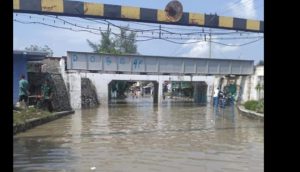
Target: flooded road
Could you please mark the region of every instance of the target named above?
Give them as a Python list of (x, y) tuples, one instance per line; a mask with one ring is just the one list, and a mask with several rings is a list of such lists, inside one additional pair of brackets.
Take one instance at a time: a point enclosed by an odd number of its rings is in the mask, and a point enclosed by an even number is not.
[(155, 106), (149, 101), (131, 100), (120, 104), (115, 104), (92, 109), (77, 111), (73, 114), (40, 126), (14, 136), (14, 171), (69, 171), (80, 172), (91, 171), (124, 172), (158, 171), (167, 172), (171, 171), (208, 172), (233, 172), (238, 171), (263, 172), (264, 135), (263, 122), (245, 117), (238, 114), (236, 109), (228, 108), (216, 113), (209, 105), (202, 106), (185, 103), (174, 103), (166, 102), (161, 105)]

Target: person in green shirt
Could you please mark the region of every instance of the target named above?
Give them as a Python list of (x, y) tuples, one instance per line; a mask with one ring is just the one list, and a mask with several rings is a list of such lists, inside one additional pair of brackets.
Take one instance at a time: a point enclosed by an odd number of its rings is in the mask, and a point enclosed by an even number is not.
[(228, 87), (232, 102), (232, 104), (235, 100), (235, 99), (237, 92), (237, 88), (236, 84), (232, 81), (231, 80), (229, 87)]
[(29, 92), (28, 91), (28, 85), (29, 85), (27, 80), (25, 80), (25, 75), (22, 74), (19, 82), (19, 102), (23, 101), (23, 99), (27, 106)]
[(233, 95), (236, 95), (236, 92), (237, 88), (235, 84), (230, 84), (229, 87), (229, 93), (230, 91), (231, 95), (235, 96)]
[(52, 86), (51, 88), (49, 79), (46, 79), (44, 83), (41, 88), (42, 94), (42, 101), (43, 99), (42, 103), (44, 108), (45, 106), (48, 110), (48, 111), (52, 112), (53, 111), (52, 102), (51, 103), (52, 97)]

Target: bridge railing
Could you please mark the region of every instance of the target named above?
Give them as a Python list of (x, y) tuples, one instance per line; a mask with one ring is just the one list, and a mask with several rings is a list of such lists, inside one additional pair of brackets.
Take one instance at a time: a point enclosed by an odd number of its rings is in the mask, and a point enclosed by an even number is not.
[(208, 75), (248, 75), (253, 74), (254, 68), (254, 61), (252, 60), (217, 59), (199, 58), (175, 57), (147, 56), (137, 55), (121, 55), (101, 54), (93, 53), (79, 52), (67, 51), (67, 70), (85, 70), (89, 71), (110, 72), (133, 73), (158, 74), (175, 74)]

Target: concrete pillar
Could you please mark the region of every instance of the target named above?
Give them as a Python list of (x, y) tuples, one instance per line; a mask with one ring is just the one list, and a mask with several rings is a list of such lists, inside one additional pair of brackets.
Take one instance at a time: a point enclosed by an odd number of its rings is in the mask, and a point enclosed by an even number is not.
[(69, 89), (68, 86), (67, 82), (68, 83), (67, 75), (65, 69), (65, 62), (64, 58), (61, 58), (59, 63), (59, 67), (61, 75), (64, 81), (66, 88)]
[(245, 87), (246, 76), (238, 76), (237, 83), (236, 81), (237, 87), (237, 96), (238, 94), (237, 99), (238, 103), (242, 102), (243, 92), (244, 94), (243, 89), (244, 91)]
[(207, 93), (208, 87), (205, 82), (195, 82), (193, 83), (194, 89), (194, 93), (193, 98), (194, 96), (194, 102), (197, 103), (207, 103)]
[(159, 80), (158, 83), (158, 101), (160, 104), (163, 100), (163, 85), (164, 81), (163, 80)]
[(193, 95), (194, 103), (199, 103), (199, 91), (198, 86), (199, 88), (199, 83), (198, 82), (194, 82), (193, 85), (193, 89), (194, 87), (193, 91)]
[(99, 100), (101, 106), (102, 104), (107, 105), (109, 102), (109, 84), (111, 81), (111, 79), (104, 75), (99, 73), (89, 73), (87, 76), (92, 82), (95, 86), (98, 100)]
[(211, 77), (206, 77), (206, 79), (204, 80), (207, 85), (207, 93), (206, 91), (207, 98), (207, 102), (210, 103), (212, 99), (213, 94), (213, 90), (217, 87), (217, 82), (215, 86), (214, 87), (215, 80), (216, 80), (214, 76), (209, 76)]
[(97, 94), (100, 101), (100, 104), (107, 105), (109, 102), (109, 93), (108, 88), (109, 82), (104, 82), (106, 83), (102, 83), (100, 87), (98, 87), (98, 89)]
[(68, 80), (70, 87), (69, 93), (70, 95), (70, 103), (72, 108), (75, 109), (81, 109), (81, 76), (77, 73), (67, 74), (68, 78)]
[(153, 94), (153, 102), (154, 104), (159, 103), (159, 92), (158, 94), (159, 87), (159, 83), (157, 82), (153, 82), (154, 87)]

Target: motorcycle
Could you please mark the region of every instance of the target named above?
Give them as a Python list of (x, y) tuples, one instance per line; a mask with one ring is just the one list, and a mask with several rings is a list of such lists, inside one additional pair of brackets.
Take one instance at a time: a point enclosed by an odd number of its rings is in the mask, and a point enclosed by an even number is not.
[(234, 97), (230, 94), (227, 93), (227, 94), (221, 91), (220, 90), (219, 97), (219, 104), (221, 108), (225, 108), (225, 106), (228, 106), (233, 105), (234, 101)]

